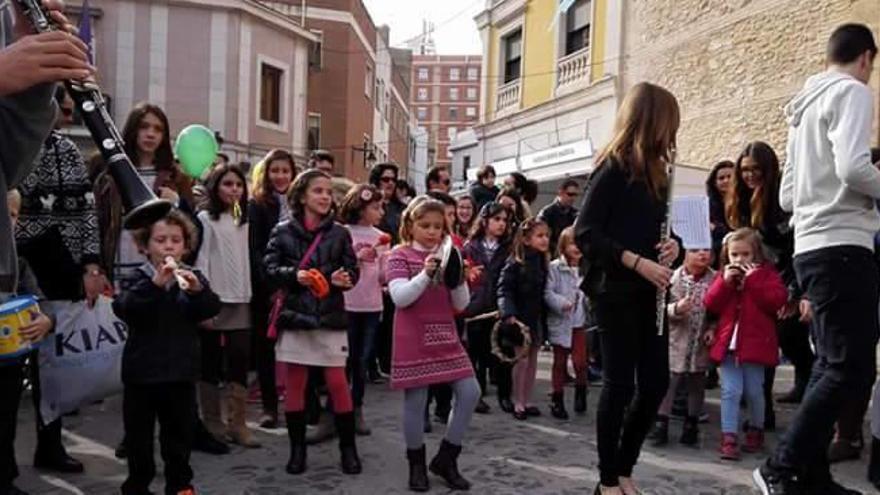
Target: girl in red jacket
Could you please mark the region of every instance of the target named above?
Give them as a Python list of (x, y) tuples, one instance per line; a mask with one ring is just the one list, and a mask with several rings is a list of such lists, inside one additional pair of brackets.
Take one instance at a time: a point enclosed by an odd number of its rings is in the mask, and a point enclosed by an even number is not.
[(775, 328), (776, 314), (787, 300), (787, 292), (779, 274), (767, 260), (760, 237), (754, 229), (742, 228), (727, 235), (724, 240), (721, 257), (722, 272), (716, 277), (705, 298), (707, 311), (720, 317), (710, 354), (713, 360), (720, 363), (722, 386), (721, 415), (722, 430), (721, 459), (739, 460), (737, 437), (741, 396), (745, 392), (750, 414), (749, 425), (742, 449), (746, 452), (759, 452), (763, 446), (763, 430), (757, 427), (764, 425), (764, 407), (763, 384), (765, 367), (777, 365), (778, 358), (778, 344)]

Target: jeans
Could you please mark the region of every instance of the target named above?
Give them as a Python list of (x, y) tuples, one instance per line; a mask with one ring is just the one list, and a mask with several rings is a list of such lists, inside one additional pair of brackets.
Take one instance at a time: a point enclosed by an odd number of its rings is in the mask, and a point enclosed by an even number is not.
[(655, 318), (656, 302), (655, 293), (637, 293), (625, 299), (607, 300), (601, 297), (595, 299), (603, 366), (603, 386), (597, 412), (597, 431), (600, 477), (603, 486), (618, 486), (618, 477), (629, 477), (638, 458), (642, 444), (652, 424), (668, 388), (669, 376), (668, 332), (658, 335)]
[(380, 321), (381, 312), (348, 312), (349, 329), (348, 333), (349, 355), (347, 368), (349, 373), (352, 389), (351, 393), (355, 408), (360, 408), (363, 404), (366, 375), (370, 361), (374, 357), (374, 353), (377, 331)]
[(721, 385), (721, 429), (723, 433), (736, 434), (739, 430), (739, 413), (740, 403), (743, 393), (745, 393), (750, 416), (749, 420), (751, 426), (763, 429), (765, 400), (763, 390), (765, 374), (765, 367), (757, 364), (745, 363), (737, 364), (734, 354), (728, 354), (720, 365)]
[(814, 316), (812, 329), (817, 349), (817, 357), (804, 398), (786, 433), (781, 439), (771, 463), (777, 469), (808, 477), (814, 482), (821, 482), (831, 478), (827, 457), (827, 447), (832, 437), (834, 424), (846, 399), (863, 395), (873, 384), (876, 371), (875, 355), (878, 336), (878, 270), (872, 254), (868, 249), (851, 246), (838, 246), (816, 250), (797, 256), (794, 261), (798, 281), (813, 306)]

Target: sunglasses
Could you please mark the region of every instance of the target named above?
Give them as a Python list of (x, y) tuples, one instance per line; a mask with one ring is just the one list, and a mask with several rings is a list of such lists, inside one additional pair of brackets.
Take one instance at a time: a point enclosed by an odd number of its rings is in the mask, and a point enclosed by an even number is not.
[(60, 110), (63, 115), (67, 117), (71, 116), (74, 112), (73, 108), (67, 107), (60, 107)]
[(381, 177), (379, 182), (388, 183), (396, 182), (397, 179), (394, 177)]
[(571, 198), (574, 198), (578, 196), (578, 193), (576, 192), (566, 192), (565, 195)]

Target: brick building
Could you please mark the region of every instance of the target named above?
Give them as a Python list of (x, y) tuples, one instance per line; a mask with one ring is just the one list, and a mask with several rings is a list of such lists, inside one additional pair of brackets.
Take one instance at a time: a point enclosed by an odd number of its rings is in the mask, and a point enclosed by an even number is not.
[[(793, 95), (798, 92), (809, 75), (823, 70), (825, 45), (830, 34), (836, 26), (846, 22), (867, 23), (880, 40), (880, 4), (875, 0), (757, 0), (749, 2), (722, 0), (666, 0), (645, 2), (625, 2), (626, 29), (623, 39), (625, 57), (616, 63), (621, 65), (623, 90), (644, 79), (668, 87), (677, 96), (682, 108), (682, 126), (679, 136), (679, 161), (706, 168), (721, 158), (735, 158), (745, 143), (752, 140), (765, 140), (781, 155), (785, 155), (786, 129), (782, 108)], [(875, 105), (880, 99), (880, 64), (876, 64), (872, 85), (875, 89)], [(880, 140), (880, 119), (875, 119), (875, 139)]]
[[(482, 69), (482, 56), (413, 55), (411, 76), (413, 85), (410, 102), (413, 113), (420, 126), (426, 127), (429, 138), (429, 155), (428, 166), (435, 165), (451, 166), (452, 156), (448, 148), (456, 133), (477, 124), (479, 116)], [(453, 177), (453, 180), (462, 180), (464, 177)]]
[(386, 36), (377, 28), (361, 0), (274, 0), (261, 3), (283, 13), (317, 37), (318, 41), (314, 47), (309, 70), (308, 119), (309, 149), (321, 148), (330, 151), (336, 159), (336, 173), (356, 181), (364, 181), (373, 162), (382, 159), (397, 161), (405, 170), (408, 144), (406, 135), (402, 138), (403, 146), (399, 147), (392, 136), (407, 132), (408, 125), (401, 125), (401, 120), (409, 120), (404, 94), (406, 89), (402, 81), (393, 77), (396, 72)]

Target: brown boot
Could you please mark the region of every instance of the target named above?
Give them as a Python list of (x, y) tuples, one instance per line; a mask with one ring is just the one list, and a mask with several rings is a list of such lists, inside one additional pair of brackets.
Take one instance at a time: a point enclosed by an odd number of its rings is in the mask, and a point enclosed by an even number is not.
[(198, 382), (198, 392), (202, 419), (204, 424), (207, 429), (215, 438), (220, 439), (224, 438), (224, 433), (226, 426), (223, 421), (221, 403), (221, 389), (216, 385), (205, 382)]
[(239, 384), (228, 384), (229, 391), (227, 398), (227, 403), (229, 418), (227, 432), (227, 436), (232, 443), (235, 443), (247, 448), (257, 448), (262, 447), (260, 443), (253, 439), (251, 433), (246, 424), (246, 409), (247, 391), (245, 387)]

